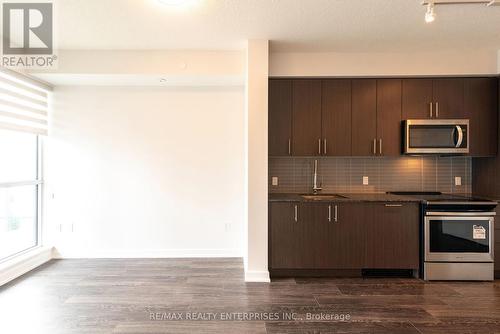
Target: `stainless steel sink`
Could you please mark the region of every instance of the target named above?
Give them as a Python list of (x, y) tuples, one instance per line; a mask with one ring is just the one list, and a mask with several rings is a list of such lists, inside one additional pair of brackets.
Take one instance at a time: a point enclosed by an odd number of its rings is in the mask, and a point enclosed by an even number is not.
[(300, 196), (305, 200), (322, 201), (329, 201), (339, 199), (343, 199), (347, 198), (347, 197), (337, 194), (305, 194)]

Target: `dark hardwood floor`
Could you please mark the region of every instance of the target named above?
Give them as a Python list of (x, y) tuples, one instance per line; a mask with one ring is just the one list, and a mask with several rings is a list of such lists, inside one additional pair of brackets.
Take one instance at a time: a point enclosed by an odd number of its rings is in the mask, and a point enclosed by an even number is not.
[[(242, 260), (236, 259), (121, 259), (95, 260), (54, 260), (0, 288), (0, 333), (18, 334), (71, 333), (103, 334), (108, 333), (448, 333), (500, 333), (500, 281), (475, 283), (467, 282), (445, 283), (441, 282), (425, 283), (417, 279), (375, 278), (308, 279), (304, 278), (275, 280), (271, 284), (243, 282)], [(195, 321), (193, 317), (206, 316), (203, 312), (213, 313), (217, 320)], [(337, 316), (338, 320), (307, 320), (308, 314), (318, 317)], [(242, 321), (238, 319), (251, 315), (262, 319)], [(176, 312), (183, 320), (167, 320)], [(226, 318), (233, 317), (232, 321), (221, 321), (223, 314)], [(278, 319), (262, 320), (264, 316)], [(192, 320), (186, 320), (188, 311)]]

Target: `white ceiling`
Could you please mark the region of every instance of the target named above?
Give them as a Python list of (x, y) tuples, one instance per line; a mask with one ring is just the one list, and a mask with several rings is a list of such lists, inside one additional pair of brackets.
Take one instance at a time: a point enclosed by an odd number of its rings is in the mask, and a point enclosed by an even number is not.
[(272, 40), (272, 51), (326, 51), (349, 52), (381, 52), (451, 50), (469, 48), (487, 48), (500, 49), (500, 7), (487, 7), (480, 5), (441, 6), (436, 8), (437, 18), (433, 24), (424, 23), (425, 8), (419, 0), (189, 0), (196, 2), (185, 8), (160, 5), (157, 0), (54, 0), (56, 7), (56, 47), (63, 49), (242, 49), (247, 38), (262, 38)]

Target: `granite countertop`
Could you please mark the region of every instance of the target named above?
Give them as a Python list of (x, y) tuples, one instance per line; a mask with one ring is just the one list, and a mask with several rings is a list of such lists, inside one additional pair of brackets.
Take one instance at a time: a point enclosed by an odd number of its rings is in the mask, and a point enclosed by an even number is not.
[[(323, 201), (334, 202), (416, 202), (420, 203), (422, 200), (408, 196), (401, 196), (383, 193), (338, 193), (337, 195), (343, 196), (344, 198), (318, 200), (306, 199), (300, 196), (302, 194), (282, 193), (271, 193), (268, 198), (270, 202), (319, 202)], [(318, 194), (321, 195), (328, 195), (326, 194)]]

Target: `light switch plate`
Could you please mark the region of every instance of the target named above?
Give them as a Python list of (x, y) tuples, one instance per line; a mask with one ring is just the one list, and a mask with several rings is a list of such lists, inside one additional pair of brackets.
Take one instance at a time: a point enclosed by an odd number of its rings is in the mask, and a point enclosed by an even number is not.
[(367, 176), (363, 176), (363, 185), (369, 185), (369, 177)]
[(278, 186), (278, 182), (279, 183), (278, 177), (272, 177), (272, 186)]
[(462, 181), (461, 177), (455, 177), (455, 186), (460, 186), (462, 185)]

